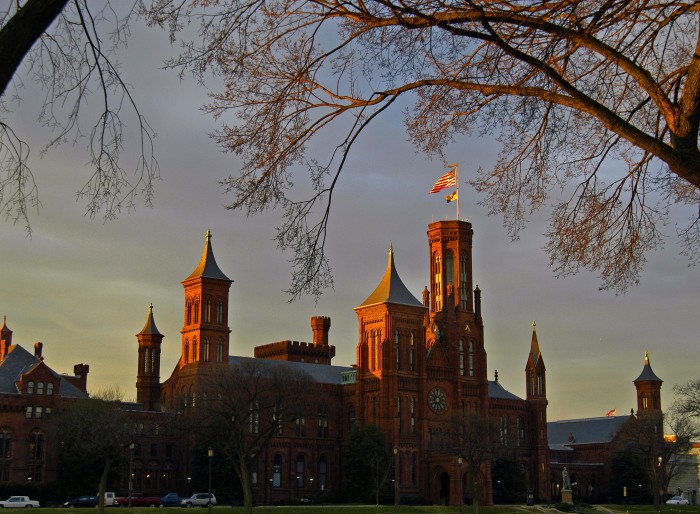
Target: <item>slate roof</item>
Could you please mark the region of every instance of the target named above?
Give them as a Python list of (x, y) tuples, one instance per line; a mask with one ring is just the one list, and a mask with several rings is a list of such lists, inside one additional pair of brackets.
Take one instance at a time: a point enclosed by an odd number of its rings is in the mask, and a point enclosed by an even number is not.
[[(611, 442), (629, 419), (629, 416), (607, 416), (603, 417), (555, 421), (547, 423), (548, 441), (550, 449), (555, 450), (568, 450), (567, 446), (582, 444), (607, 443)], [(573, 436), (573, 442), (569, 440), (570, 435)]]
[(136, 335), (151, 335), (164, 336), (158, 330), (155, 324), (153, 316), (153, 305), (152, 302), (149, 306), (149, 310), (147, 319), (145, 324), (142, 330)]
[[(0, 362), (0, 394), (19, 394), (16, 383), (19, 379), (19, 374), (28, 372), (36, 366), (40, 361), (38, 357), (18, 345), (11, 345), (7, 354), (4, 360)], [(59, 387), (58, 394), (64, 397), (87, 397), (88, 395), (73, 385), (60, 374), (49, 368), (54, 377), (59, 379)]]
[(499, 399), (518, 400), (523, 400), (505, 389), (499, 382), (495, 381), (488, 381), (488, 394), (489, 398)]
[(388, 303), (406, 305), (424, 308), (426, 307), (412, 295), (400, 278), (394, 264), (393, 247), (390, 246), (387, 266), (384, 276), (375, 290), (359, 307), (364, 307), (377, 304)]
[(303, 362), (285, 361), (262, 359), (253, 357), (233, 356), (229, 356), (229, 365), (242, 364), (246, 362), (255, 362), (256, 366), (263, 366), (270, 370), (277, 366), (282, 366), (287, 368), (305, 372), (309, 374), (315, 382), (339, 385), (341, 384), (341, 377), (342, 373), (355, 369), (348, 366), (343, 366), (327, 365)]
[(221, 270), (218, 266), (215, 260), (211, 244), (211, 232), (209, 229), (206, 234), (206, 240), (201, 259), (197, 267), (185, 281), (200, 277), (227, 281), (232, 282)]

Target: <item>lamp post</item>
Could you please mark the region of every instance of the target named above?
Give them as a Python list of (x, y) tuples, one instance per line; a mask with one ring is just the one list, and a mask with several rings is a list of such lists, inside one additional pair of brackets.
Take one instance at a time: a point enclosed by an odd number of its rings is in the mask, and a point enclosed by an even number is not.
[(660, 503), (661, 485), (662, 479), (661, 475), (662, 469), (662, 463), (663, 461), (662, 456), (658, 456), (654, 476), (654, 506), (656, 511), (660, 510)]
[(31, 497), (31, 489), (32, 477), (30, 476), (27, 477), (28, 485), (28, 496)]
[(129, 446), (130, 450), (129, 459), (129, 465), (128, 488), (128, 507), (131, 508), (131, 500), (133, 488), (133, 463), (134, 443), (132, 442)]
[(188, 497), (192, 496), (191, 495), (191, 477), (188, 476), (187, 478), (188, 490)]
[(395, 475), (394, 487), (395, 491), (395, 506), (398, 506), (400, 504), (399, 485), (400, 469), (399, 465), (398, 452), (398, 448), (394, 446), (393, 451), (394, 455)]
[(209, 445), (207, 454), (208, 456), (208, 501), (207, 505), (208, 509), (208, 513), (211, 514), (212, 504), (211, 498), (211, 494), (212, 486), (211, 487), (212, 479), (212, 465), (213, 449)]
[(458, 458), (459, 475), (458, 473), (459, 485), (459, 499), (458, 503), (459, 505), (459, 514), (463, 513), (462, 512), (463, 495), (462, 472), (462, 458), (460, 455)]
[(272, 492), (273, 482), (273, 478), (269, 478), (269, 504), (272, 505)]

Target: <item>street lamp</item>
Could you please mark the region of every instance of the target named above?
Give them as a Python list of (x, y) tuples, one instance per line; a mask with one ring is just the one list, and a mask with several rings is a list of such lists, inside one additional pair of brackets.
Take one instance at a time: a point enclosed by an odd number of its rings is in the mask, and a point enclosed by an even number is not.
[(191, 477), (187, 477), (188, 489), (188, 497), (191, 496)]
[(460, 455), (458, 458), (459, 474), (458, 473), (459, 484), (459, 502), (458, 500), (459, 508), (459, 514), (463, 513), (462, 512), (463, 495), (462, 472), (462, 458)]
[(395, 506), (398, 506), (400, 504), (399, 485), (400, 469), (398, 455), (398, 448), (394, 446), (393, 450), (395, 463), (395, 479), (394, 483), (395, 493)]
[(273, 478), (269, 478), (269, 504), (272, 505), (272, 492), (273, 482)]
[(209, 445), (207, 454), (208, 456), (208, 504), (207, 502), (208, 509), (208, 513), (211, 514), (212, 504), (211, 492), (212, 486), (211, 487), (212, 479), (212, 465), (213, 449)]

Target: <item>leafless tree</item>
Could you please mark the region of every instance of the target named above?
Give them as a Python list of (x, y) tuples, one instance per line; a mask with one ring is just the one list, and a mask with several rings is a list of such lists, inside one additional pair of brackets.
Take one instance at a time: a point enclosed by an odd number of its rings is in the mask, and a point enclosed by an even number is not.
[[(552, 213), (547, 248), (555, 273), (564, 276), (586, 268), (600, 273), (603, 288), (621, 291), (638, 283), (646, 252), (663, 244), (662, 229), (674, 204), (700, 205), (700, 153), (697, 146), (700, 117), (700, 59), (698, 55), (698, 3), (690, 1), (573, 0), (554, 2), (407, 0), (234, 0), (211, 2), (153, 0), (147, 13), (151, 23), (168, 28), (174, 41), (194, 19), (201, 21), (199, 39), (183, 45), (183, 52), (168, 65), (202, 76), (208, 69), (224, 77), (225, 88), (213, 96), (207, 110), (224, 121), (215, 138), (221, 146), (242, 158), (242, 170), (222, 183), (235, 196), (230, 206), (250, 214), (280, 205), (286, 212), (276, 238), (280, 248), (294, 250), (291, 295), (318, 294), (332, 282), (324, 247), (333, 192), (347, 156), (365, 128), (401, 98), (413, 101), (404, 114), (408, 133), (420, 151), (441, 156), (447, 144), (463, 134), (494, 135), (503, 148), (494, 167), (470, 177), (490, 212), (501, 214), (512, 237), (517, 238), (532, 211), (551, 203)], [(688, 224), (679, 228), (684, 254), (697, 263), (700, 223), (693, 211)], [(290, 193), (294, 169), (306, 165), (314, 188), (310, 197), (302, 201)], [(335, 127), (343, 134), (325, 156), (308, 155), (313, 138)]]
[[(24, 224), (30, 232), (29, 211), (40, 206), (39, 190), (29, 162), (30, 148), (25, 136), (8, 124), (8, 114), (20, 105), (25, 85), (29, 84), (40, 89), (44, 99), (36, 113), (40, 123), (49, 128), (52, 134), (42, 153), (65, 142), (86, 144), (91, 174), (76, 194), (86, 205), (86, 214), (111, 219), (134, 206), (137, 196), (142, 195), (144, 203), (151, 204), (153, 183), (159, 176), (159, 169), (153, 153), (154, 132), (141, 113), (129, 87), (122, 78), (115, 51), (125, 45), (130, 35), (130, 25), (138, 13), (139, 0), (133, 0), (131, 5), (107, 0), (97, 3), (86, 0), (27, 0), (6, 2), (0, 10), (0, 151), (0, 215), (11, 222)], [(123, 150), (136, 148), (129, 160), (133, 160), (133, 174), (124, 165)], [(98, 110), (87, 109), (88, 98), (97, 99)], [(22, 106), (25, 117), (32, 104)], [(125, 130), (128, 120), (135, 129)]]
[(280, 362), (260, 359), (250, 359), (231, 366), (225, 365), (213, 370), (204, 384), (205, 398), (201, 397), (191, 409), (191, 413), (199, 417), (202, 435), (212, 442), (212, 446), (231, 464), (242, 485), (245, 512), (252, 513), (253, 506), (252, 485), (250, 479), (254, 464), (262, 457), (262, 453), (270, 439), (293, 426), (298, 418), (305, 418), (309, 388), (312, 378), (308, 375)]

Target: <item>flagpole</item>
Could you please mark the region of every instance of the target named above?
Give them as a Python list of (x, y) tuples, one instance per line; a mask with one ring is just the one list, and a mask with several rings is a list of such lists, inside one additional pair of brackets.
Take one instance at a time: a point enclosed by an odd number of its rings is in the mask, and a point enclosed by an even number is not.
[(456, 163), (455, 170), (456, 187), (457, 193), (457, 200), (456, 204), (457, 212), (457, 219), (459, 222), (460, 216), (460, 208), (459, 187), (459, 165), (460, 164)]

